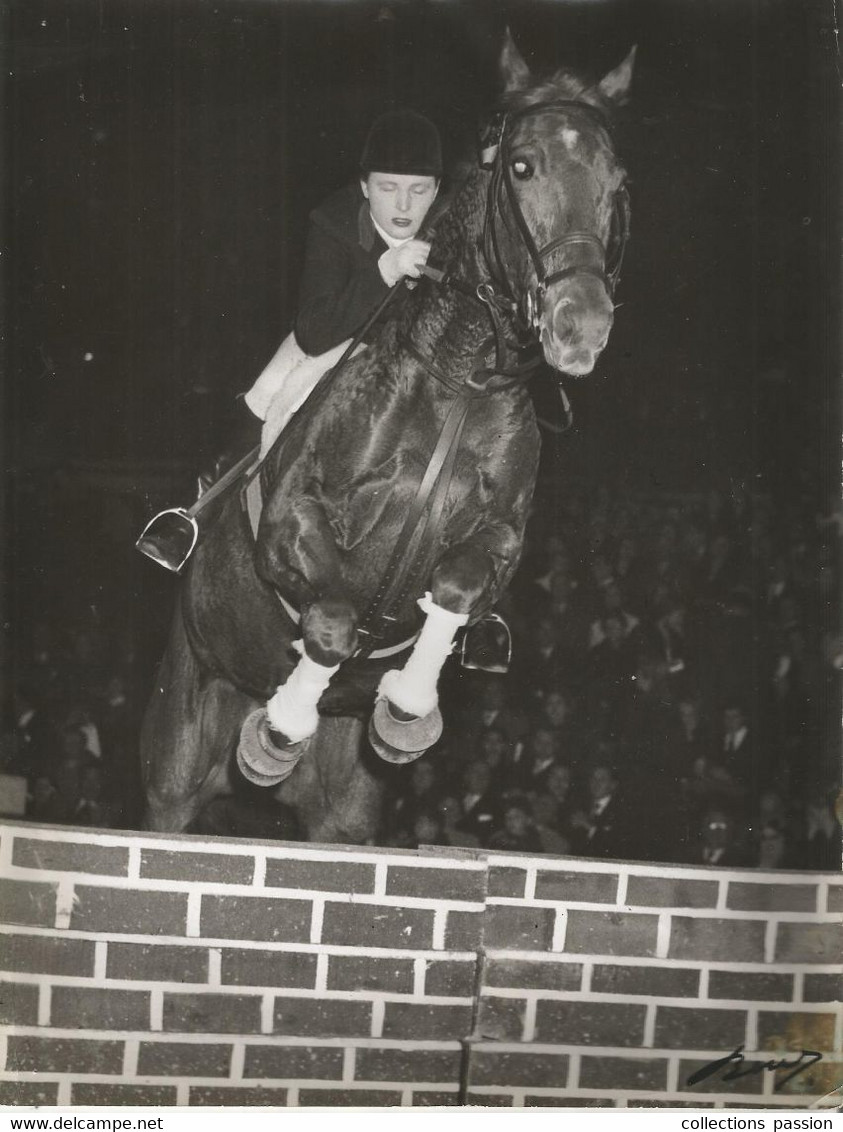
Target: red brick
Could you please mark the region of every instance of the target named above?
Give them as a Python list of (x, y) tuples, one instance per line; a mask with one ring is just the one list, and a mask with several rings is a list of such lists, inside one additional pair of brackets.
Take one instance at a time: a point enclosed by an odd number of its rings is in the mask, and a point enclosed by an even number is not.
[(486, 873), (477, 869), (445, 868), (431, 868), (391, 865), (387, 874), (386, 891), (388, 895), (406, 896), (447, 901), (481, 902), (485, 899)]
[[(793, 1072), (794, 1065), (775, 1073), (775, 1091), (782, 1096), (795, 1095), (827, 1097), (839, 1089), (843, 1078), (843, 1064), (839, 1059), (816, 1061), (788, 1080), (788, 1075)], [(788, 1061), (795, 1062), (797, 1057), (789, 1057)]]
[(208, 976), (208, 948), (187, 945), (141, 944), (108, 941), (106, 972), (109, 978), (144, 981), (190, 983), (206, 983)]
[(374, 892), (375, 864), (340, 860), (323, 861), (280, 858), (268, 858), (265, 883), (267, 887), (299, 888), (308, 890), (312, 893), (332, 892), (352, 894), (370, 894)]
[(38, 1005), (39, 991), (36, 985), (3, 981), (0, 985), (0, 1024), (8, 1024), (21, 1026), (38, 1024)]
[(686, 878), (675, 878), (652, 876), (630, 875), (628, 880), (626, 904), (665, 908), (675, 908), (688, 907), (695, 908), (716, 907), (719, 885), (717, 881)]
[(449, 1092), (417, 1088), (412, 1091), (411, 1102), (412, 1107), (436, 1107), (457, 1106), (461, 1105), (460, 1095), (457, 1089)]
[(474, 994), (476, 974), (476, 963), (472, 960), (427, 960), (426, 965), (424, 992), (427, 995), (462, 997), (470, 997)]
[(442, 1084), (459, 1082), (462, 1058), (460, 1049), (443, 1050), (360, 1048), (356, 1052), (355, 1080)]
[(578, 963), (556, 962), (549, 960), (529, 960), (492, 958), (487, 960), (484, 970), (484, 982), (487, 987), (504, 987), (522, 989), (579, 990), (582, 983), (583, 964)]
[(223, 1044), (195, 1043), (161, 1042), (142, 1042), (139, 1049), (138, 1072), (139, 1076), (201, 1077), (228, 1077), (230, 1072), (232, 1046)]
[(524, 999), (501, 997), (484, 993), (480, 1001), (477, 1020), (477, 1032), (483, 1039), (503, 1041), (520, 1041), (523, 1036), (526, 1003)]
[(727, 898), (727, 908), (743, 911), (782, 911), (815, 912), (817, 908), (817, 884), (793, 884), (753, 883), (731, 881), (728, 887)]
[(254, 858), (246, 856), (192, 852), (180, 848), (177, 852), (161, 850), (142, 850), (140, 875), (145, 878), (192, 882), (209, 882), (223, 884), (251, 884), (254, 878), (255, 864)]
[(450, 911), (447, 914), (445, 936), (445, 949), (451, 951), (474, 951), (482, 944), (485, 913), (480, 911), (476, 912)]
[(278, 1045), (266, 1046), (251, 1045), (246, 1047), (244, 1077), (262, 1080), (281, 1079), (296, 1081), (319, 1079), (342, 1080), (344, 1055), (342, 1049), (337, 1047), (287, 1046)]
[(472, 1022), (472, 1007), (468, 1005), (453, 1005), (395, 1002), (386, 1002), (382, 1036), (386, 1038), (422, 1040), (462, 1040), (470, 1034)]
[(745, 1042), (747, 1016), (744, 1010), (693, 1008), (666, 1006), (657, 1006), (654, 1046), (662, 1048), (718, 1051), (722, 1054)]
[(478, 1093), (469, 1091), (467, 1095), (466, 1104), (467, 1107), (513, 1107), (513, 1100), (510, 1094)]
[(127, 1106), (138, 1107), (175, 1106), (177, 1095), (176, 1086), (155, 1086), (106, 1084), (98, 1083), (86, 1083), (84, 1084), (73, 1084), (71, 1092), (71, 1105), (76, 1106)]
[(610, 1099), (584, 1098), (565, 1096), (559, 1094), (549, 1095), (534, 1095), (526, 1094), (524, 1098), (524, 1107), (556, 1107), (585, 1108), (609, 1108), (614, 1107), (615, 1102)]
[(11, 1106), (39, 1107), (57, 1105), (58, 1083), (44, 1082), (17, 1082), (1, 1081), (0, 1086), (0, 1104)]
[(539, 870), (537, 875), (535, 893), (537, 899), (546, 899), (560, 901), (615, 904), (617, 898), (618, 878), (616, 874), (604, 873), (568, 872), (552, 870)]
[(716, 918), (674, 916), (672, 920), (669, 953), (670, 958), (734, 962), (764, 962), (764, 951), (765, 923), (760, 920), (747, 920)]
[(8, 1039), (8, 1049), (6, 1069), (14, 1072), (61, 1073), (121, 1074), (123, 1066), (124, 1043), (120, 1041), (73, 1039), (57, 1039), (16, 1035), (10, 1035)]
[(605, 1089), (631, 1089), (661, 1091), (666, 1090), (668, 1061), (662, 1058), (600, 1057), (587, 1056), (582, 1058), (580, 1070), (579, 1084), (582, 1088)]
[(137, 891), (99, 886), (75, 885), (75, 897), (70, 922), (71, 929), (83, 931), (148, 935), (184, 935), (186, 930), (187, 893)]
[(608, 965), (596, 964), (593, 972), (591, 989), (596, 992), (618, 994), (626, 996), (643, 995), (666, 997), (696, 997), (699, 991), (700, 973), (697, 969), (630, 965)]
[(635, 1047), (642, 1045), (646, 1006), (638, 1004), (540, 1000), (537, 1004), (535, 1038), (536, 1042), (555, 1042), (560, 1044)]
[(798, 1051), (809, 1049), (824, 1053), (834, 1050), (834, 1033), (836, 1013), (806, 1012), (766, 1011), (761, 1010), (758, 1016), (758, 1049), (765, 1051)]
[(200, 993), (187, 994), (165, 993), (163, 1007), (163, 1030), (167, 1032), (234, 1033), (259, 1033), (261, 1028), (261, 999), (260, 995)]
[(412, 993), (414, 985), (414, 961), (410, 958), (402, 958), (369, 956), (331, 955), (329, 959), (327, 983), (328, 990), (360, 990), (383, 991), (398, 993)]
[(189, 1092), (189, 1106), (224, 1107), (228, 1106), (247, 1107), (286, 1107), (288, 1090), (284, 1088), (266, 1088), (254, 1086), (242, 1087), (191, 1086)]
[(806, 973), (804, 978), (803, 999), (807, 1002), (840, 1002), (843, 998), (843, 977), (837, 974), (815, 973), (816, 974)]
[(128, 876), (129, 852), (128, 847), (30, 839), (18, 836), (14, 842), (13, 863), (17, 866), (45, 871), (58, 871), (119, 876)]
[(572, 909), (568, 914), (565, 941), (565, 951), (595, 955), (603, 954), (623, 956), (653, 956), (655, 952), (658, 924), (657, 916), (635, 913)]
[(308, 1106), (337, 1107), (378, 1107), (401, 1106), (402, 1095), (400, 1091), (388, 1090), (353, 1089), (318, 1089), (307, 1088), (299, 1090), (299, 1105), (303, 1107)]
[(709, 997), (716, 999), (733, 999), (757, 1002), (770, 1001), (791, 1001), (793, 994), (793, 976), (789, 974), (770, 972), (736, 972), (712, 970), (709, 979)]
[(843, 924), (829, 923), (779, 922), (776, 940), (775, 959), (781, 962), (839, 964), (843, 948)]
[(555, 919), (555, 910), (547, 907), (527, 907), (496, 905), (488, 905), (486, 916), (485, 946), (490, 949), (529, 950), (549, 950), (552, 941)]
[(432, 946), (433, 910), (415, 908), (411, 909), (385, 905), (364, 903), (341, 903), (330, 901), (325, 904), (322, 933), (322, 943), (368, 947), (427, 949)]
[(54, 986), (52, 992), (51, 1025), (58, 1027), (104, 1030), (147, 1030), (150, 1024), (150, 995), (145, 991), (86, 987)]
[(221, 970), (221, 980), (223, 984), (243, 985), (265, 987), (295, 987), (312, 989), (315, 985), (317, 957), (314, 953), (283, 952), (258, 949), (224, 949), (222, 953)]
[(274, 1017), (273, 1032), (278, 1034), (313, 1037), (368, 1037), (371, 1033), (371, 1002), (351, 1000), (305, 998), (276, 999)]
[(14, 924), (52, 928), (55, 924), (56, 908), (56, 884), (0, 879), (0, 904), (4, 923), (10, 925)]
[(490, 863), (488, 877), (488, 897), (506, 897), (523, 898), (525, 894), (527, 873), (525, 869), (508, 866), (497, 865)]
[(568, 1079), (569, 1059), (566, 1054), (538, 1053), (526, 1046), (522, 1052), (501, 1052), (483, 1049), (473, 1049), (470, 1068), (470, 1087), (485, 1086), (504, 1086), (565, 1087)]
[(203, 895), (201, 906), (201, 934), (206, 939), (244, 939), (277, 942), (309, 942), (312, 916), (312, 902), (307, 900), (264, 897)]
[(762, 1067), (765, 1062), (753, 1060), (751, 1052), (745, 1055), (746, 1059), (739, 1069), (746, 1070), (753, 1066), (759, 1071), (729, 1080), (723, 1080), (724, 1073), (728, 1072), (732, 1067), (727, 1065), (692, 1085), (688, 1083), (695, 1074), (711, 1064), (712, 1060), (728, 1056), (741, 1042), (730, 1044), (725, 1040), (718, 1053), (707, 1059), (682, 1059), (679, 1064), (678, 1085), (680, 1091), (688, 1091), (695, 1094), (722, 1093), (734, 1095), (745, 1094), (755, 1095), (762, 1093), (764, 1074)]
[(95, 945), (93, 941), (63, 938), (52, 936), (30, 936), (21, 934), (0, 936), (0, 968), (8, 971), (81, 976), (93, 976)]

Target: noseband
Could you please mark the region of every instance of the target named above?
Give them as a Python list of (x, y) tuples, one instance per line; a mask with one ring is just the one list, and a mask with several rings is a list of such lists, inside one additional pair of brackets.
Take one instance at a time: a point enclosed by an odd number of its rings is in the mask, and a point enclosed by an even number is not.
[[(594, 276), (602, 283), (611, 299), (618, 284), (626, 244), (628, 239), (630, 210), (627, 190), (623, 186), (615, 193), (608, 250), (596, 233), (585, 231), (572, 231), (552, 240), (542, 248), (538, 247), (520, 206), (512, 175), (511, 146), (512, 126), (529, 116), (550, 111), (569, 113), (573, 110), (585, 114), (605, 133), (609, 132), (609, 122), (601, 110), (582, 100), (556, 100), (532, 104), (514, 112), (497, 116), (491, 125), (483, 155), (485, 166), (492, 169), (484, 223), (483, 242), (484, 257), (494, 286), (503, 290), (510, 302), (518, 309), (518, 298), (508, 278), (506, 265), (499, 246), (498, 221), (507, 225), (506, 204), (514, 220), (521, 240), (532, 262), (536, 276), (536, 285), (527, 291), (523, 321), (527, 330), (536, 328), (543, 298), (548, 288), (560, 280), (582, 274)], [(597, 252), (597, 262), (584, 260), (550, 272), (546, 262), (563, 247), (579, 246)]]

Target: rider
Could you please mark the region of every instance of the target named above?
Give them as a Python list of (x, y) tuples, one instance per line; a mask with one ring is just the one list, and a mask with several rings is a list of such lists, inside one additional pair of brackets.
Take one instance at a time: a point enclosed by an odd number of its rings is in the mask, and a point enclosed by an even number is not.
[(430, 244), (418, 235), (437, 193), (442, 172), (441, 142), (435, 124), (412, 110), (396, 110), (380, 115), (371, 126), (360, 158), (360, 179), (337, 192), (311, 213), (311, 222), (294, 329), (243, 399), (249, 411), (268, 425), (264, 430), (262, 451), (266, 451), (296, 408), (303, 402), (321, 376), (338, 361), (352, 336), (362, 327), (391, 288), (404, 277), (417, 278), (430, 253)]
[[(329, 369), (339, 361), (351, 341), (392, 287), (403, 278), (418, 278), (431, 250), (429, 242), (419, 237), (420, 229), (437, 194), (442, 173), (441, 139), (434, 123), (412, 110), (394, 110), (381, 115), (372, 123), (360, 158), (360, 177), (328, 199), (312, 212), (295, 326), (242, 400), (235, 436), (227, 451), (199, 479), (199, 497), (237, 460), (261, 441), (260, 455), (264, 456), (291, 416)], [(172, 545), (168, 526), (158, 527), (158, 520), (176, 512), (167, 510), (151, 521), (136, 544), (142, 553), (173, 570), (180, 570), (193, 550), (180, 537)]]

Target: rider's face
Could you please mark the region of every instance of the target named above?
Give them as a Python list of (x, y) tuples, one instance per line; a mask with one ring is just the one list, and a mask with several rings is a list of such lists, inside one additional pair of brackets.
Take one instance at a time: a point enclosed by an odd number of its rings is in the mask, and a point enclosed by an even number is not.
[(400, 240), (416, 236), (438, 191), (438, 183), (435, 177), (373, 172), (360, 182), (364, 195), (369, 201), (371, 215), (380, 227), (391, 236)]

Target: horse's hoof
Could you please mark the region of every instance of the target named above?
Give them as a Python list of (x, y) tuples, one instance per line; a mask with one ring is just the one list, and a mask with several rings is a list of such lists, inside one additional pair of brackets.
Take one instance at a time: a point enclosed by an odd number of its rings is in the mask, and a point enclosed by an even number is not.
[(369, 740), (376, 753), (386, 761), (399, 764), (411, 762), (423, 755), (441, 736), (443, 725), (440, 709), (436, 707), (425, 716), (400, 721), (391, 711), (388, 699), (382, 698), (376, 702), (369, 726)]
[(293, 771), (310, 744), (309, 737), (286, 747), (279, 747), (271, 740), (265, 709), (259, 707), (249, 715), (242, 726), (237, 751), (237, 761), (240, 771), (247, 780), (262, 787), (271, 787), (284, 781)]

